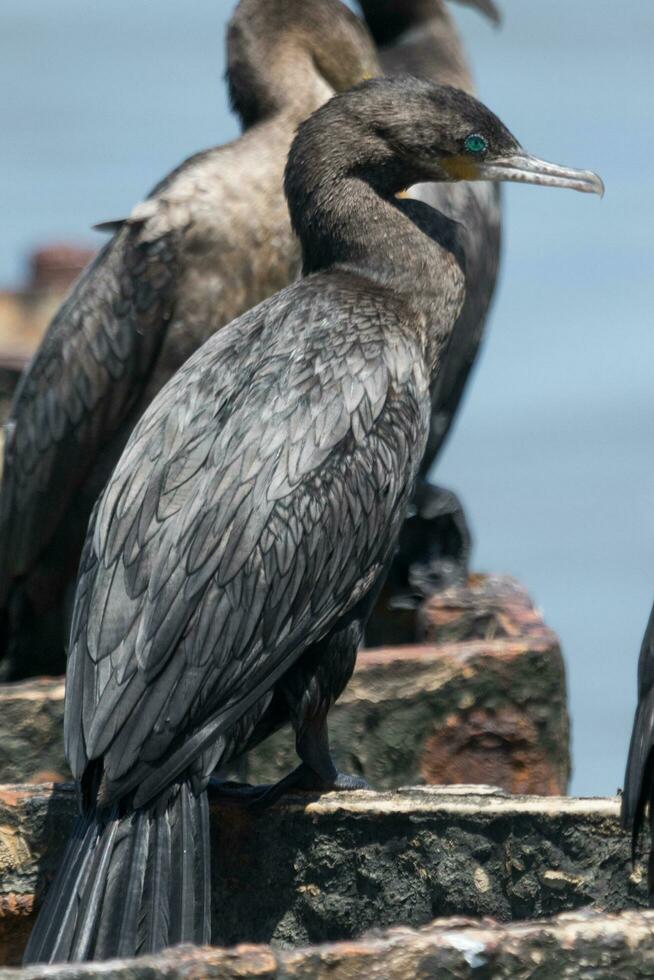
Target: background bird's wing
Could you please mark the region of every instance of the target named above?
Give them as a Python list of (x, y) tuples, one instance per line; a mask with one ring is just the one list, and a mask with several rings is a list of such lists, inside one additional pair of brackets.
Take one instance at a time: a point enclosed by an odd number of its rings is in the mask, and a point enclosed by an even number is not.
[[(356, 331), (349, 326), (356, 297), (309, 290), (292, 287), (210, 340), (162, 391), (139, 424), (98, 507), (80, 574), (67, 686), (67, 753), (74, 772), (80, 776), (88, 759), (102, 755), (110, 782), (136, 771), (144, 798), (184, 768), (205, 743), (235, 723), (310, 644), (319, 639), (369, 588), (387, 560), (412, 487), (428, 424), (427, 381), (416, 376), (419, 353), (406, 341), (396, 340), (392, 351), (384, 344), (380, 322), (391, 314), (370, 309)], [(298, 316), (296, 294), (304, 301), (301, 324), (294, 323), (292, 352), (284, 319)], [(337, 346), (338, 357), (323, 354)]]
[(12, 578), (26, 572), (51, 539), (62, 517), (99, 456), (134, 407), (165, 334), (171, 311), (178, 225), (158, 212), (157, 202), (150, 200), (139, 206), (129, 220), (86, 269), (53, 320), (38, 351), (21, 380), (14, 399), (6, 429), (0, 512), (0, 598)]

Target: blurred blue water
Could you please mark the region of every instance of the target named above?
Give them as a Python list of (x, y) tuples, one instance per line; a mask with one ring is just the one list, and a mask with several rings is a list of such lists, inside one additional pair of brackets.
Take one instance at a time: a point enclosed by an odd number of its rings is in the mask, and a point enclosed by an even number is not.
[[(456, 488), (466, 501), (476, 534), (476, 566), (515, 574), (526, 583), (561, 636), (568, 663), (574, 731), (575, 793), (612, 793), (621, 781), (634, 698), (636, 658), (654, 591), (654, 456), (651, 452), (653, 331), (651, 286), (654, 245), (654, 133), (650, 98), (654, 10), (651, 0), (631, 0), (628, 6), (605, 0), (550, 0), (545, 4), (502, 0), (506, 24), (497, 33), (471, 11), (457, 11), (485, 98), (530, 151), (560, 162), (599, 170), (608, 186), (605, 200), (527, 187), (508, 188), (503, 279), (486, 348), (458, 426), (439, 466), (438, 479)], [(237, 127), (227, 108), (223, 84), (223, 25), (233, 4), (204, 0), (112, 0), (111, 5), (70, 0), (3, 0), (0, 11), (0, 284), (19, 281), (24, 258), (32, 246), (52, 239), (95, 240), (87, 230), (94, 221), (123, 215), (163, 173), (191, 151), (236, 135)]]

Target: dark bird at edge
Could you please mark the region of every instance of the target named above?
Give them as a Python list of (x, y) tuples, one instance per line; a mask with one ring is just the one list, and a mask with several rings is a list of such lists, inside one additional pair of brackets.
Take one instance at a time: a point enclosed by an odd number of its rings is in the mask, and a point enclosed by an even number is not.
[(210, 866), (207, 786), (211, 775), (280, 720), (291, 718), (300, 765), (258, 801), (271, 802), (285, 789), (356, 789), (363, 781), (337, 772), (329, 751), (327, 713), (350, 679), (366, 619), (388, 568), (424, 456), (431, 416), (430, 391), (465, 296), (454, 224), (420, 201), (397, 199), (396, 193), (421, 180), (455, 181), (463, 171), (478, 180), (519, 180), (598, 193), (603, 185), (594, 174), (562, 168), (529, 157), (497, 117), (466, 93), (413, 78), (370, 81), (332, 99), (300, 126), (289, 156), (285, 184), (291, 219), (301, 242), (304, 278), (259, 305), (208, 340), (156, 397), (135, 428), (91, 518), (80, 567), (66, 681), (65, 736), (67, 759), (80, 789), (82, 813), (29, 941), (25, 962), (96, 959), (154, 951), (176, 942), (206, 942), (210, 937)]
[[(623, 827), (632, 832), (632, 849), (634, 862), (637, 857), (638, 845), (646, 820), (649, 824), (650, 838), (654, 841), (654, 606), (649, 619), (641, 647), (638, 668), (638, 698), (627, 762), (621, 806), (621, 816)], [(650, 905), (654, 905), (654, 848), (651, 843), (647, 863), (647, 876)]]
[(228, 34), (228, 81), (232, 103), (246, 131), (237, 141), (196, 154), (162, 180), (125, 221), (106, 223), (113, 237), (79, 279), (51, 323), (41, 345), (18, 385), (7, 422), (0, 504), (0, 676), (5, 680), (64, 672), (69, 604), (91, 509), (121, 453), (134, 424), (165, 382), (212, 333), (294, 279), (300, 270), (300, 248), (292, 234), (283, 192), (283, 170), (297, 124), (335, 93), (379, 72), (374, 43), (361, 21), (338, 0), (241, 0), (230, 22)]
[[(414, 500), (400, 537), (398, 552), (365, 633), (367, 646), (415, 641), (413, 608), (435, 591), (466, 579), (472, 540), (463, 508), (453, 491), (432, 484), (427, 477), (450, 432), (478, 354), (497, 279), (501, 247), (501, 198), (499, 185), (475, 182), (461, 182), (454, 184), (422, 184), (410, 189), (407, 195), (423, 201), (459, 223), (466, 270), (466, 296), (442, 368), (432, 390), (432, 417), (427, 447)], [(358, 0), (379, 49), (384, 74), (409, 73), (476, 94), (461, 38), (443, 0)], [(468, 0), (497, 23), (500, 19), (496, 6), (488, 0)]]

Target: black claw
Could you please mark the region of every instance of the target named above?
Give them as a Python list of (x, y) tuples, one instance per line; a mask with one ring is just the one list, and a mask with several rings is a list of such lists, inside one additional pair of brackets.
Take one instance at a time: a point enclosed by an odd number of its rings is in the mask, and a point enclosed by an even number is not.
[(261, 787), (258, 794), (247, 802), (247, 809), (255, 813), (263, 812), (268, 809), (280, 800), (287, 792), (287, 788), (280, 788), (278, 784), (274, 784), (267, 787)]
[(249, 809), (256, 812), (265, 810), (276, 803), (289, 792), (298, 791), (321, 793), (339, 790), (344, 791), (352, 791), (372, 788), (362, 777), (336, 772), (333, 779), (326, 780), (322, 778), (306, 764), (302, 764), (274, 785), (263, 787), (252, 787), (256, 794), (242, 798)]
[(331, 789), (348, 791), (363, 790), (371, 790), (370, 784), (362, 777), (339, 772), (335, 781)]

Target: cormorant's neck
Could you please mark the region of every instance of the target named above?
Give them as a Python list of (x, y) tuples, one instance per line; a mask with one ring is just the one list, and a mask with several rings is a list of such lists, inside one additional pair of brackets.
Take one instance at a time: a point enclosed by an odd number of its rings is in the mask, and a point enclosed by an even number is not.
[(423, 203), (395, 198), (387, 186), (375, 187), (366, 177), (350, 173), (321, 173), (310, 165), (291, 169), (287, 175), (287, 190), (292, 221), (302, 247), (304, 275), (331, 269), (347, 269), (388, 290), (406, 303), (417, 330), (423, 331), (427, 359), (433, 369), (451, 322), (451, 309), (461, 304), (463, 295), (463, 274), (454, 223)]
[(310, 52), (298, 37), (290, 30), (276, 30), (272, 23), (268, 32), (258, 31), (240, 23), (230, 25), (228, 80), (233, 107), (240, 117), (245, 128), (280, 114), (284, 114), (297, 123), (320, 106), (334, 94), (332, 88), (317, 70)]
[(443, 0), (359, 0), (366, 21), (377, 45), (384, 46), (395, 43), (406, 31), (428, 22), (432, 17), (436, 16), (443, 7)]
[[(381, 46), (380, 57), (385, 74), (391, 75), (405, 73), (427, 78), (440, 84), (450, 85), (470, 93), (474, 93), (474, 84), (459, 32), (443, 0), (370, 0), (362, 3), (367, 21), (377, 43)], [(398, 14), (382, 16), (386, 5), (396, 10)]]

